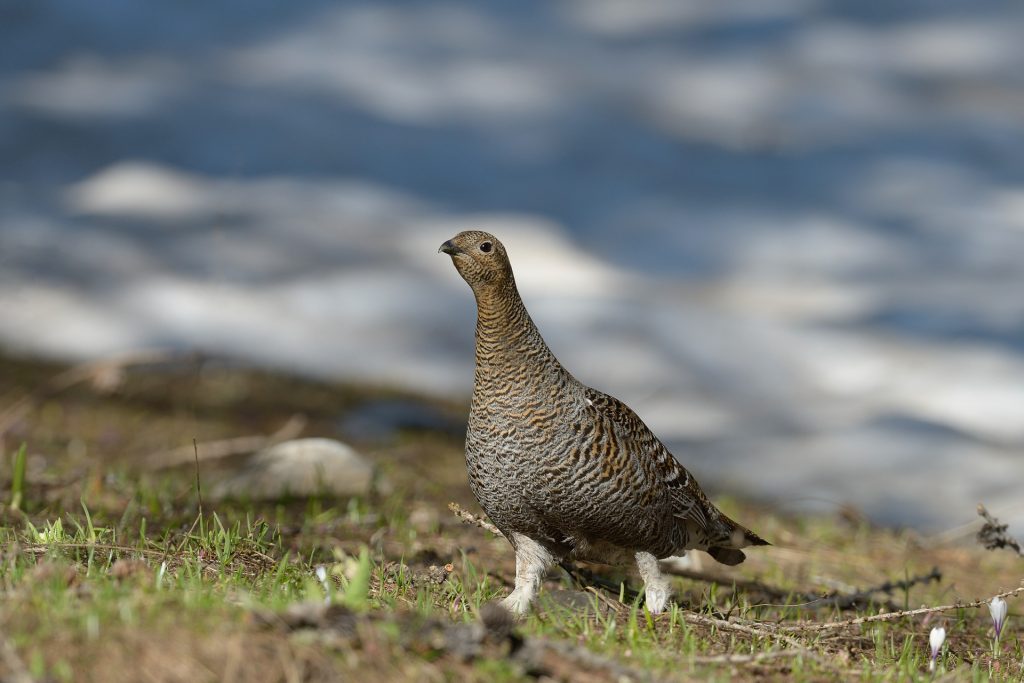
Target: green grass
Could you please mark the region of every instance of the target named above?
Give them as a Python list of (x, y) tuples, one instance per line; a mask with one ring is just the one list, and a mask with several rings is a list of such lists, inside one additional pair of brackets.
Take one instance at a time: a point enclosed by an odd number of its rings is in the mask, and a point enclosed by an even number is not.
[(22, 504), (24, 493), (26, 470), (27, 455), (26, 444), (23, 443), (17, 452), (15, 452), (13, 462), (13, 472), (11, 482), (11, 491), (10, 506), (12, 510), (19, 510)]
[[(393, 487), (389, 495), (337, 500), (316, 498), (257, 505), (204, 501), (200, 515), (194, 467), (155, 476), (132, 465), (137, 454), (206, 438), (259, 432), (259, 424), (279, 424), (299, 406), (311, 414), (310, 434), (333, 435), (335, 415), (317, 406), (335, 396), (339, 405), (358, 404), (358, 390), (332, 387), (222, 371), (187, 382), (141, 374), (112, 397), (78, 389), (50, 398), (21, 419), (15, 442), (29, 444), (3, 456), (0, 480), (9, 497), (0, 508), (0, 680), (108, 681), (451, 680), (510, 681), (539, 676), (560, 680), (858, 680), (862, 681), (1021, 680), (1024, 651), (1017, 631), (1019, 598), (1010, 598), (1010, 620), (996, 645), (986, 609), (964, 608), (824, 630), (805, 627), (889, 610), (965, 602), (1018, 587), (1024, 565), (1012, 555), (985, 552), (969, 543), (942, 544), (908, 531), (881, 529), (841, 516), (783, 516), (718, 498), (730, 515), (749, 520), (776, 545), (751, 551), (746, 564), (723, 569), (705, 557), (697, 578), (674, 578), (675, 602), (664, 615), (649, 615), (636, 593), (638, 578), (622, 568), (591, 567), (607, 589), (576, 585), (562, 570), (551, 571), (535, 612), (514, 625), (511, 637), (495, 626), (479, 626), (490, 602), (507, 594), (515, 571), (509, 544), (447, 514), (447, 500), (469, 504), (459, 443), (429, 433), (401, 433), (392, 443), (367, 447)], [(837, 586), (862, 588), (925, 573), (939, 566), (944, 581), (911, 586), (854, 611), (807, 604)], [(23, 379), (0, 389), (7, 396), (27, 395), (48, 374), (24, 362), (2, 377)], [(934, 675), (929, 672), (928, 631), (941, 623), (949, 634)], [(282, 405), (258, 395), (255, 419), (239, 386), (273, 392)], [(232, 391), (216, 385), (227, 377)]]
[[(317, 670), (325, 679), (343, 673), (461, 676), (515, 680), (528, 670), (500, 648), (466, 662), (421, 632), (425, 622), (474, 623), (485, 603), (505, 594), (506, 569), (496, 576), (463, 551), (453, 558), (453, 569), (439, 585), (413, 579), (414, 568), (384, 550), (361, 545), (296, 552), (288, 547), (307, 533), (320, 533), (326, 525), (340, 537), (359, 537), (369, 510), (354, 518), (348, 512), (323, 510), (290, 540), (277, 525), (235, 511), (209, 512), (186, 528), (158, 528), (146, 516), (127, 524), (93, 515), (85, 505), (78, 511), (7, 527), (0, 532), (6, 549), (0, 576), (5, 599), (0, 608), (0, 627), (31, 679), (80, 680), (119, 680), (103, 653), (134, 641), (139, 660), (160, 668), (185, 658), (217, 680), (229, 662), (215, 653), (195, 655), (195, 641), (249, 644), (257, 641), (266, 652), (279, 646), (305, 670), (311, 657), (325, 657)], [(910, 618), (851, 627), (834, 634), (794, 634), (804, 652), (776, 640), (767, 626), (756, 636), (689, 621), (695, 618), (720, 619), (725, 612), (738, 624), (795, 623), (788, 610), (752, 605), (747, 596), (719, 583), (704, 586), (700, 605), (674, 605), (663, 615), (651, 616), (637, 600), (623, 604), (613, 592), (589, 592), (577, 604), (560, 605), (547, 594), (574, 588), (568, 579), (553, 575), (537, 611), (516, 626), (520, 636), (554, 646), (558, 664), (545, 664), (556, 677), (571, 678), (576, 667), (602, 680), (615, 680), (618, 668), (672, 681), (694, 677), (723, 680), (745, 675), (793, 680), (856, 679), (868, 681), (928, 680), (927, 626)], [(950, 637), (938, 669), (968, 680), (1020, 680), (1022, 651), (1010, 625), (994, 658), (984, 611), (964, 609), (941, 614)], [(357, 654), (369, 644), (391, 657), (374, 670), (366, 657), (347, 657), (345, 648), (327, 648), (307, 631), (258, 627), (253, 615), (283, 612), (295, 604), (322, 605), (327, 597), (359, 618), (359, 642), (346, 644)], [(293, 660), (279, 656), (248, 672), (249, 680), (276, 680)], [(501, 547), (501, 539), (488, 539), (481, 530), (455, 528), (459, 535), (476, 534), (475, 544)], [(396, 518), (386, 527), (407, 538), (418, 534)], [(810, 613), (816, 620), (847, 618), (849, 614)], [(320, 564), (328, 569), (327, 590), (315, 575)], [(750, 656), (749, 661), (732, 661), (727, 657)], [(585, 650), (594, 660), (579, 657)]]

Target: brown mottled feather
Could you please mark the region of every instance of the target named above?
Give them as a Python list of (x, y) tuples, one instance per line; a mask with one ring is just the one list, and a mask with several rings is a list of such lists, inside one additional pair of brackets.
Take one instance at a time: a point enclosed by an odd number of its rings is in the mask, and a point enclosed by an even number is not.
[(557, 557), (571, 556), (598, 561), (614, 561), (624, 553), (646, 552), (662, 558), (694, 548), (703, 549), (725, 564), (736, 564), (745, 558), (739, 548), (767, 543), (720, 512), (707, 498), (692, 475), (679, 463), (636, 414), (620, 400), (583, 385), (562, 367), (545, 343), (521, 301), (504, 247), (490, 234), (472, 230), (460, 234), (442, 246), (471, 287), (477, 300), (476, 363), (474, 389), (467, 432), (466, 455), (470, 486), (489, 518), (511, 539), (518, 533), (539, 543)]

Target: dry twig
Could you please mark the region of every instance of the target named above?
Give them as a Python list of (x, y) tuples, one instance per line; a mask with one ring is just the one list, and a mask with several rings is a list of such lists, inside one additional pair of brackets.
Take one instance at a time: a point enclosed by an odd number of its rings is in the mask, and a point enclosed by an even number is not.
[[(832, 622), (783, 626), (778, 627), (781, 631), (794, 632), (810, 632), (832, 630), (865, 623), (883, 621), (889, 621), (906, 617), (966, 608), (977, 608), (987, 604), (992, 598), (981, 599), (968, 603), (958, 603), (940, 606), (898, 611), (861, 617), (837, 622)], [(1003, 592), (994, 597), (1005, 598), (1024, 593), (1024, 585), (1013, 590)]]
[[(926, 584), (932, 581), (941, 581), (942, 577), (941, 571), (937, 567), (933, 567), (929, 573), (915, 576), (905, 580), (895, 581), (887, 581), (873, 587), (848, 594), (837, 594), (812, 600), (800, 607), (834, 607), (842, 610), (864, 608), (871, 602), (871, 597), (878, 593), (890, 594), (896, 590), (906, 590), (918, 584)], [(897, 611), (890, 601), (886, 601), (891, 611)]]
[[(750, 591), (757, 591), (781, 598), (789, 597), (798, 600), (797, 604), (779, 605), (794, 608), (812, 608), (833, 607), (843, 610), (863, 608), (871, 601), (871, 596), (880, 593), (890, 594), (895, 590), (904, 590), (918, 584), (941, 580), (943, 574), (935, 567), (927, 574), (900, 581), (888, 581), (873, 587), (847, 594), (835, 593), (825, 595), (787, 590), (755, 580), (694, 571), (663, 565), (662, 569), (664, 573), (694, 580), (733, 586)], [(896, 607), (891, 601), (877, 601), (895, 611)]]
[(774, 659), (807, 656), (807, 648), (770, 651), (753, 654), (729, 654), (702, 656), (695, 656), (690, 660), (696, 664), (755, 664)]
[(128, 554), (137, 554), (161, 557), (165, 555), (165, 551), (159, 550), (126, 546), (114, 544), (97, 543), (55, 542), (53, 543), (27, 543), (22, 547), (23, 551), (37, 555), (42, 555), (53, 549), (87, 549), (102, 550)]
[(481, 516), (477, 516), (461, 507), (460, 505), (454, 502), (450, 502), (447, 507), (451, 512), (465, 521), (484, 529), (493, 534), (504, 537), (499, 529)]
[(983, 505), (979, 504), (976, 511), (985, 521), (982, 527), (977, 534), (978, 541), (988, 550), (992, 550), (1004, 548), (1009, 549), (1019, 556), (1024, 556), (1024, 551), (1019, 542), (1007, 533), (1008, 525), (1000, 523), (998, 519), (992, 516)]
[(202, 453), (197, 455), (198, 445), (193, 445), (152, 453), (143, 458), (146, 467), (155, 470), (169, 469), (190, 463), (194, 460), (201, 461), (215, 460), (245, 453), (255, 452), (273, 445), (300, 436), (308, 420), (304, 415), (295, 414), (280, 428), (270, 435), (252, 435), (204, 442), (201, 449)]
[(688, 623), (743, 633), (750, 636), (771, 639), (785, 644), (791, 648), (802, 651), (807, 656), (818, 660), (818, 656), (797, 639), (778, 633), (772, 625), (755, 622), (740, 623), (699, 614), (684, 612), (681, 617)]
[(604, 591), (594, 586), (587, 586), (586, 590), (596, 596), (598, 600), (612, 611), (617, 613), (622, 605), (616, 601), (611, 600), (605, 593)]

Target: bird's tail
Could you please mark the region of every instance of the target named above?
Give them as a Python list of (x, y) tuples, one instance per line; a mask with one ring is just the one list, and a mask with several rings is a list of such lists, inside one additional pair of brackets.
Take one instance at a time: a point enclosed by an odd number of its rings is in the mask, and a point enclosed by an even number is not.
[(707, 551), (716, 561), (729, 566), (740, 564), (746, 557), (741, 548), (749, 546), (770, 545), (770, 543), (748, 529), (723, 514), (720, 519), (721, 532), (713, 543), (709, 543)]

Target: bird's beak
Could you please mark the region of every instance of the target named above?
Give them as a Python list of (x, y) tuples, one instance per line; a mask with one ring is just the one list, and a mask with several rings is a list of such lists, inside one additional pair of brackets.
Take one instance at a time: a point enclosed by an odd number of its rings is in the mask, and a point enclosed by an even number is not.
[(447, 240), (439, 247), (438, 253), (444, 253), (453, 256), (458, 253), (461, 253), (461, 249), (456, 246), (452, 240)]

